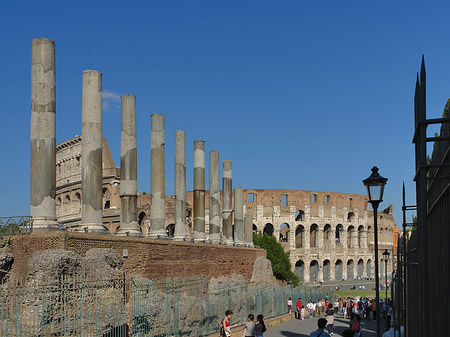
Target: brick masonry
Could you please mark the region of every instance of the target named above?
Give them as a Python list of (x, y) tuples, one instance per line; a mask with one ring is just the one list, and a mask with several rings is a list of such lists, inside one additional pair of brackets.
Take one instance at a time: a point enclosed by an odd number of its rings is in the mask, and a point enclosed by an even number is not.
[(266, 252), (261, 249), (197, 243), (129, 237), (70, 232), (45, 232), (23, 235), (12, 236), (12, 243), (11, 252), (14, 258), (11, 276), (15, 278), (24, 278), (28, 273), (28, 264), (31, 257), (36, 251), (63, 249), (69, 250), (84, 256), (90, 248), (110, 248), (124, 255), (124, 270), (127, 275), (141, 276), (152, 279), (173, 276), (190, 276), (203, 274), (211, 277), (230, 276), (234, 274), (239, 274), (249, 281), (252, 275), (254, 260), (260, 256), (266, 256)]

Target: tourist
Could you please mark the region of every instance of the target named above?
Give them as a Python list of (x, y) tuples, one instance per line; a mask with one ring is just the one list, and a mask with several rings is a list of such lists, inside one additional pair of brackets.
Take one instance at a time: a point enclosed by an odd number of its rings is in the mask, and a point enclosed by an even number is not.
[(355, 316), (354, 314), (351, 324), (351, 329), (354, 333), (354, 336), (359, 336), (361, 331), (361, 325), (360, 320), (361, 320), (360, 316), (356, 314)]
[(317, 303), (317, 313), (319, 314), (319, 318), (320, 317), (323, 310), (323, 303), (322, 299), (319, 299)]
[(314, 331), (310, 334), (310, 337), (331, 337), (329, 334), (324, 331), (325, 328), (327, 324), (327, 320), (324, 318), (320, 318), (318, 321), (318, 329)]
[(225, 318), (222, 321), (223, 330), (224, 334), (223, 337), (231, 337), (231, 328), (238, 326), (238, 324), (236, 324), (232, 326), (229, 324), (231, 324), (230, 319), (232, 318), (233, 314), (234, 313), (230, 310), (226, 310), (225, 314)]
[(265, 324), (263, 320), (263, 315), (259, 314), (257, 317), (257, 323), (255, 329), (255, 337), (263, 337), (263, 333), (267, 330)]
[(248, 317), (248, 321), (246, 324), (245, 336), (247, 337), (248, 336), (255, 337), (255, 333), (256, 325), (254, 322), (254, 316), (253, 314), (249, 314)]
[(338, 300), (337, 301), (337, 297), (334, 302), (334, 307), (335, 313), (338, 313), (339, 311), (340, 304)]
[(333, 336), (333, 332), (334, 322), (335, 312), (333, 308), (333, 305), (330, 303), (325, 313), (325, 315), (327, 322), (327, 329), (330, 336)]
[(306, 311), (304, 306), (302, 306), (300, 315), (302, 320), (304, 320), (305, 314), (306, 316)]
[(297, 318), (300, 319), (304, 318), (302, 317), (301, 314), (302, 305), (301, 298), (299, 298), (296, 303), (297, 314)]
[(371, 304), (372, 315), (373, 321), (376, 321), (377, 313), (377, 307), (376, 300), (374, 299), (372, 299)]
[(291, 313), (292, 311), (292, 299), (293, 298), (289, 297), (287, 302), (288, 308), (288, 313)]
[(309, 318), (311, 318), (313, 314), (313, 308), (314, 308), (313, 304), (311, 300), (310, 299), (307, 305), (307, 309), (309, 314)]

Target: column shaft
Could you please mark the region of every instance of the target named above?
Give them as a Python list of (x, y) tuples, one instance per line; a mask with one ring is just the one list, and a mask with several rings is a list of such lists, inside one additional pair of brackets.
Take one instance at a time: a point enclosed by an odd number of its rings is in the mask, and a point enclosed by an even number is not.
[(56, 117), (55, 70), (55, 45), (52, 40), (41, 38), (32, 40), (31, 95), (31, 153), (30, 202), (30, 213), (33, 219), (33, 232), (57, 229), (55, 200), (56, 186)]
[(220, 240), (220, 169), (219, 152), (215, 150), (209, 151), (209, 239), (213, 241), (213, 243), (218, 243)]
[(150, 237), (155, 238), (159, 236), (163, 237), (167, 236), (165, 228), (165, 134), (164, 115), (160, 114), (152, 114), (151, 117), (151, 202), (150, 225)]
[(140, 230), (137, 219), (137, 156), (136, 133), (136, 97), (133, 95), (121, 95), (122, 110), (121, 133), (121, 155), (120, 174), (121, 178), (120, 187), (121, 209), (120, 217), (121, 221), (119, 235), (126, 235), (127, 231), (131, 235), (139, 235)]
[(234, 242), (238, 243), (242, 243), (245, 241), (244, 236), (244, 227), (243, 194), (243, 189), (239, 187), (240, 188), (235, 188), (234, 193), (234, 208), (235, 212), (234, 217)]
[(82, 208), (81, 227), (87, 227), (89, 232), (100, 232), (104, 229), (102, 217), (103, 202), (102, 189), (102, 73), (92, 70), (83, 71), (82, 110), (82, 131), (81, 170), (82, 192)]
[(244, 232), (245, 242), (250, 245), (253, 246), (253, 225), (252, 221), (253, 219), (251, 215), (249, 214), (245, 214), (244, 221)]
[(205, 240), (205, 142), (200, 140), (194, 142), (194, 221), (193, 234), (195, 241), (201, 241)]
[(223, 223), (222, 234), (222, 240), (227, 243), (233, 242), (232, 223), (232, 164), (231, 160), (223, 160), (223, 190), (222, 213), (222, 219)]
[(187, 237), (186, 216), (186, 156), (185, 135), (184, 131), (178, 130), (175, 133), (175, 226), (174, 239), (178, 240), (182, 240)]

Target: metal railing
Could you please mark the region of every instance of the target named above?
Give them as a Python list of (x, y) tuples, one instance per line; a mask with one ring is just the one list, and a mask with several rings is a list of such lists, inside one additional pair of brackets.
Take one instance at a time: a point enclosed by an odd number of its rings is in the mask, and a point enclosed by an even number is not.
[(10, 217), (0, 217), (0, 239), (9, 236), (20, 233), (31, 233), (32, 229), (32, 225), (33, 221), (31, 216), (14, 216)]
[(317, 300), (325, 295), (319, 290), (310, 288), (272, 285), (258, 286), (251, 286), (243, 280), (223, 279), (210, 281), (204, 276), (151, 280), (140, 277), (125, 278), (121, 273), (105, 279), (87, 276), (83, 274), (49, 279), (42, 275), (21, 282), (13, 281), (0, 285), (0, 336), (8, 337), (69, 336), (100, 336), (104, 337), (157, 336), (206, 336), (218, 330), (218, 324), (227, 309), (233, 310), (232, 324), (245, 324), (248, 313), (263, 314), (265, 318), (276, 316), (287, 313), (287, 301), (290, 296), (294, 302), (300, 297), (304, 300)]

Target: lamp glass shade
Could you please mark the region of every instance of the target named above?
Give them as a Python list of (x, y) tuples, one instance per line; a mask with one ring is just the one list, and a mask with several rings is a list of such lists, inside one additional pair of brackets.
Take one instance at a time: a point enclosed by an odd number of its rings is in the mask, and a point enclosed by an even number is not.
[(363, 184), (366, 186), (369, 200), (369, 202), (381, 202), (383, 197), (384, 187), (388, 179), (383, 177), (382, 176), (378, 174), (378, 170), (377, 166), (372, 168), (372, 173), (367, 179), (363, 180)]
[(385, 262), (388, 262), (389, 260), (389, 258), (390, 254), (388, 250), (386, 249), (382, 254)]

